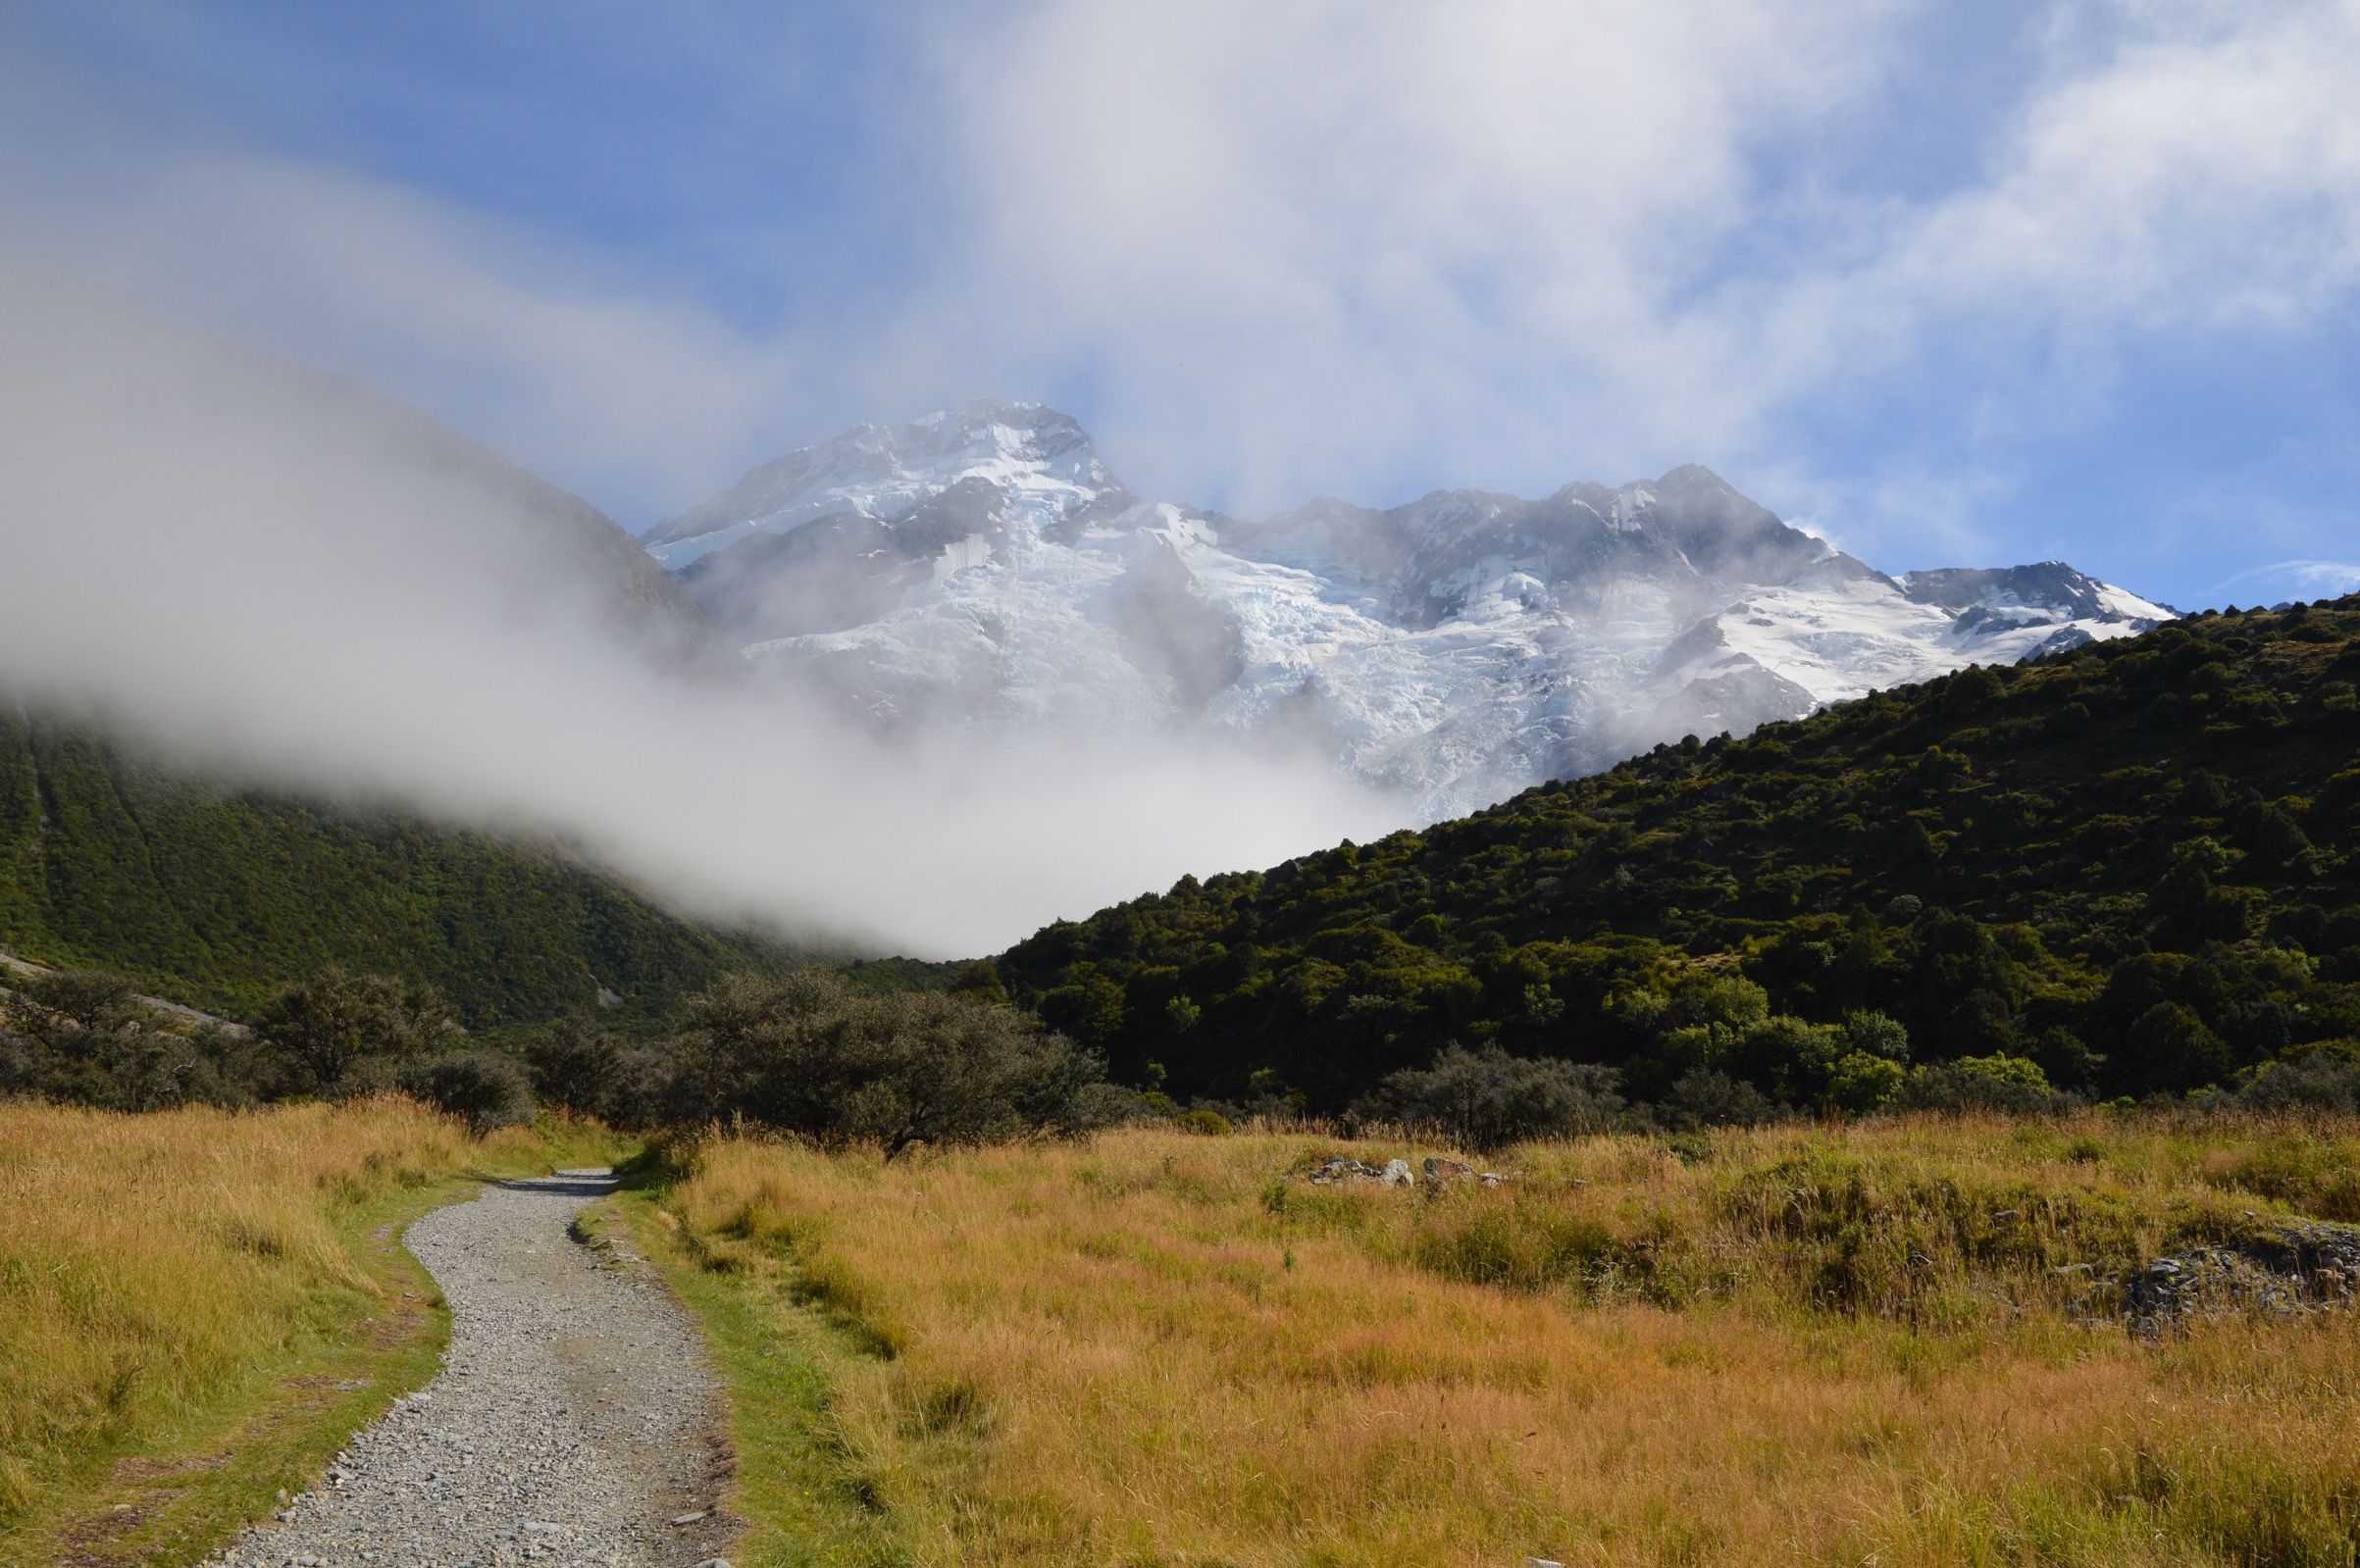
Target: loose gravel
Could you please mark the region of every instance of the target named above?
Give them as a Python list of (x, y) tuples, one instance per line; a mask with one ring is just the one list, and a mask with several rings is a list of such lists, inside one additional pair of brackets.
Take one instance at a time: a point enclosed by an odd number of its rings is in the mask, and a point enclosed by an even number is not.
[(734, 1528), (716, 1507), (727, 1465), (714, 1385), (693, 1326), (645, 1262), (617, 1247), (594, 1251), (571, 1239), (574, 1216), (614, 1189), (611, 1173), (598, 1169), (496, 1186), (474, 1201), (435, 1211), (409, 1227), (406, 1244), (435, 1276), (453, 1311), (453, 1335), (441, 1374), (357, 1437), (316, 1490), (291, 1499), (274, 1522), (253, 1527), (215, 1560), (231, 1568), (488, 1568), (542, 1563), (552, 1568), (677, 1568), (717, 1561)]

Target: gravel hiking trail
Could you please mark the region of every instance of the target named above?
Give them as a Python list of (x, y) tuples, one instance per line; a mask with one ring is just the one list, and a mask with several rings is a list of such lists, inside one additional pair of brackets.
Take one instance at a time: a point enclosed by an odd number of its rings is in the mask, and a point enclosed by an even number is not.
[(648, 1265), (620, 1247), (594, 1251), (572, 1239), (574, 1216), (615, 1189), (603, 1168), (491, 1186), (476, 1200), (432, 1211), (409, 1227), (405, 1242), (436, 1278), (454, 1314), (445, 1366), (433, 1383), (358, 1435), (315, 1490), (291, 1500), (273, 1522), (252, 1527), (213, 1561), (235, 1568), (475, 1568), (521, 1564), (591, 1568), (682, 1568), (716, 1561), (735, 1530), (716, 1502), (729, 1469), (717, 1395), (695, 1328)]

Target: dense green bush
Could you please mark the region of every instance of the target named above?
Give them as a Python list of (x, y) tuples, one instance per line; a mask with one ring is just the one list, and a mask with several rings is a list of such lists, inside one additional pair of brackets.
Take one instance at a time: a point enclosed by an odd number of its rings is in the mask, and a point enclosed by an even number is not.
[(1152, 1113), (1149, 1098), (1105, 1082), (1101, 1062), (1011, 1006), (984, 1001), (971, 992), (859, 990), (830, 969), (808, 969), (778, 978), (739, 974), (684, 1002), (685, 1029), (663, 1040), (636, 1043), (575, 1016), (541, 1029), (518, 1054), (474, 1043), (435, 988), (415, 981), (329, 968), (284, 988), (264, 1007), (258, 1028), (191, 1027), (140, 1000), (122, 977), (62, 972), (0, 993), (0, 1091), (135, 1111), (196, 1101), (236, 1105), (295, 1095), (402, 1092), (466, 1119), (477, 1133), (533, 1119), (538, 1097), (574, 1112), (641, 1128), (746, 1122), (838, 1143), (872, 1142), (894, 1156), (918, 1143), (981, 1143), (1041, 1132), (1081, 1133)]
[(537, 1113), (526, 1067), (513, 1056), (498, 1051), (475, 1050), (450, 1052), (415, 1060), (403, 1069), (397, 1082), (409, 1094), (449, 1114), (464, 1117), (478, 1137), (503, 1126), (530, 1124)]
[(1894, 1099), (1900, 1108), (1933, 1110), (1989, 1110), (2023, 1115), (2062, 1110), (2068, 1102), (2053, 1090), (2040, 1067), (2027, 1059), (2001, 1055), (1962, 1058), (1915, 1070), (1902, 1085)]
[(312, 1091), (331, 1094), (350, 1089), (355, 1074), (369, 1065), (394, 1063), (457, 1049), (465, 1035), (449, 1006), (435, 988), (420, 982), (380, 975), (354, 975), (333, 965), (282, 989), (262, 1011), (255, 1027), (262, 1039), (286, 1057), (301, 1072)]
[(1781, 1108), (1752, 1084), (1715, 1068), (1697, 1066), (1673, 1081), (1659, 1107), (1660, 1120), (1672, 1131), (1687, 1132), (1709, 1127), (1757, 1125), (1780, 1119)]
[(1445, 1137), (1462, 1148), (1487, 1152), (1523, 1140), (1603, 1131), (1614, 1124), (1623, 1108), (1613, 1069), (1554, 1060), (1513, 1057), (1495, 1044), (1472, 1050), (1455, 1044), (1444, 1049), (1428, 1069), (1397, 1071), (1384, 1082), (1371, 1107), (1411, 1131)]
[(660, 1054), (648, 1047), (632, 1047), (615, 1034), (596, 1028), (579, 1017), (568, 1016), (534, 1034), (524, 1050), (536, 1096), (579, 1115), (599, 1117), (621, 1125), (643, 1122)]
[(916, 1143), (982, 1143), (1041, 1131), (1077, 1131), (1089, 1124), (1100, 1103), (1089, 1091), (1103, 1079), (1100, 1061), (1015, 1010), (961, 993), (920, 991), (869, 995), (849, 989), (831, 970), (809, 969), (779, 979), (736, 975), (687, 1002), (684, 1029), (670, 1043), (649, 1107), (650, 1118), (679, 1126), (738, 1119), (830, 1141), (875, 1143), (892, 1158)]
[(2302, 1109), (2348, 1112), (2360, 1111), (2360, 1062), (2351, 1055), (2323, 1050), (2311, 1052), (2295, 1060), (2265, 1064), (2237, 1092), (2236, 1101), (2250, 1108), (2267, 1112)]

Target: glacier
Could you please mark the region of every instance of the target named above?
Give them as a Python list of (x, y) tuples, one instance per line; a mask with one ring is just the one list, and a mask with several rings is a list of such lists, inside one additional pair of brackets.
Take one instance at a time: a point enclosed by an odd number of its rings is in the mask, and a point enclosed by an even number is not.
[(1552, 778), (1579, 776), (1683, 734), (1744, 733), (1760, 724), (1975, 664), (2009, 663), (2152, 628), (2177, 612), (2058, 563), (1885, 574), (1784, 522), (1698, 465), (1615, 487), (1574, 482), (1540, 500), (1473, 490), (1441, 491), (1384, 510), (1326, 497), (1257, 522), (1131, 494), (1073, 418), (1041, 405), (980, 401), (898, 428), (864, 425), (751, 471), (739, 484), (652, 527), (639, 541), (758, 668), (890, 729), (1076, 727), (1100, 734), (1181, 731), (1258, 750), (1314, 756), (1398, 799), (1405, 823), (1463, 813)]

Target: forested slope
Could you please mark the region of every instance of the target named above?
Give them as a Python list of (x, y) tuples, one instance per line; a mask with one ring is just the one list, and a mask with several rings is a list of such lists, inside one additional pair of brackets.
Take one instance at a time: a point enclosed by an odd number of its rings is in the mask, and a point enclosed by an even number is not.
[(1174, 1092), (1242, 1097), (1285, 1085), (1333, 1109), (1452, 1039), (1623, 1067), (1625, 1091), (1650, 1097), (1705, 1062), (1806, 1105), (1827, 1066), (1740, 1039), (1749, 1005), (1725, 981), (1741, 976), (1765, 988), (1773, 1013), (1826, 1026), (1871, 1009), (1902, 1022), (1917, 1062), (2007, 1055), (2035, 1059), (2058, 1087), (2104, 1094), (2186, 1090), (2322, 1044), (2347, 1053), (2360, 1030), (2360, 597), (2281, 612), (2213, 613), (2028, 666), (1974, 669), (1730, 738), (1660, 748), (1598, 777), (1544, 785), (1473, 816), (1253, 872), (1214, 876), (1044, 930), (996, 960), (1009, 992), (1108, 1056), (1118, 1078), (1152, 1082), (1160, 1063)]
[(431, 980), (452, 999), (471, 1028), (525, 1022), (596, 1007), (601, 986), (622, 998), (621, 1019), (657, 1013), (726, 971), (782, 969), (794, 956), (768, 939), (687, 923), (552, 841), (528, 842), (389, 814), (347, 811), (284, 795), (218, 786), (167, 770), (107, 739), (97, 729), (0, 702), (0, 944), (53, 964), (117, 968), (159, 994), (235, 1015), (248, 1011), (280, 985), (330, 963)]

